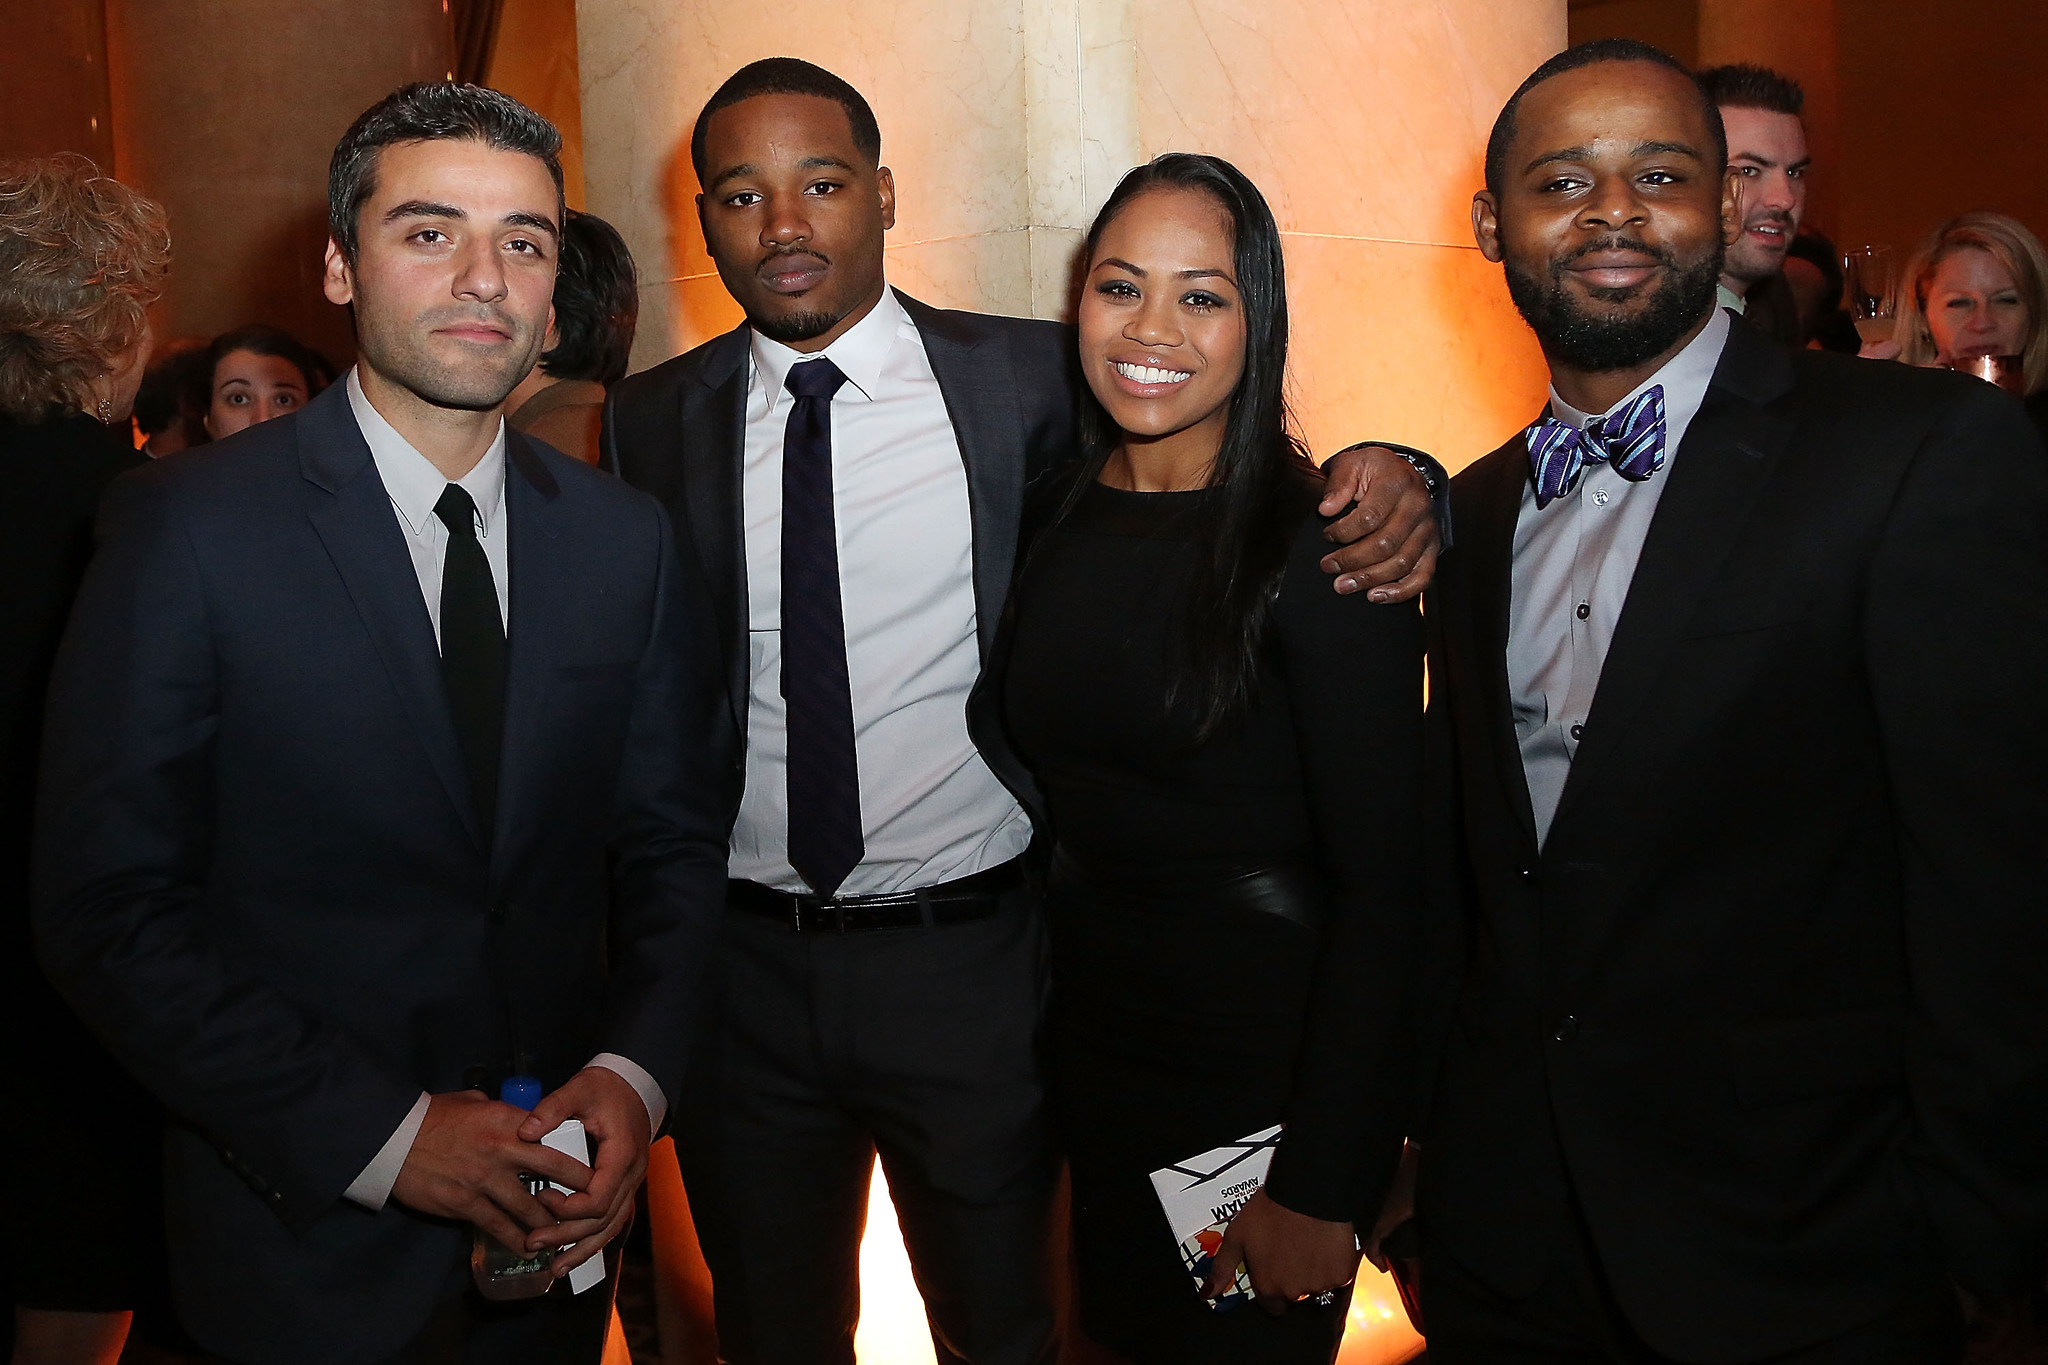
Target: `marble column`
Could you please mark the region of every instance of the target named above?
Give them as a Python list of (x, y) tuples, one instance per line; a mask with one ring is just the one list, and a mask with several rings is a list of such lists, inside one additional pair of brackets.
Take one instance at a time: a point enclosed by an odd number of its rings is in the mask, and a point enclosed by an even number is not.
[(1484, 136), (1501, 102), (1527, 72), (1566, 41), (1565, 0), (1153, 0), (855, 0), (806, 10), (802, 24), (749, 0), (578, 0), (588, 205), (620, 227), (642, 265), (644, 313), (634, 363), (643, 367), (729, 328), (739, 317), (714, 274), (695, 225), (686, 135), (703, 100), (738, 65), (769, 54), (807, 57), (850, 79), (874, 103), (899, 192), (899, 224), (888, 247), (891, 280), (932, 303), (1046, 317), (1071, 316), (1072, 256), (1090, 218), (1124, 169), (1164, 150), (1202, 150), (1232, 158), (1267, 192), (1286, 236), (1296, 331), (1294, 394), (1305, 434), (1319, 455), (1369, 434), (1426, 446), (1459, 465), (1491, 448), (1536, 411), (1543, 389), (1541, 358), (1508, 304), (1498, 271), (1472, 249), (1466, 207), (1479, 179)]

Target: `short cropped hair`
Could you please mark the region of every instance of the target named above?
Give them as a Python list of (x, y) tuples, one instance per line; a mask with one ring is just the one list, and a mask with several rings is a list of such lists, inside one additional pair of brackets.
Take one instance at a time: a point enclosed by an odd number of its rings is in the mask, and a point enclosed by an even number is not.
[(1488, 140), (1485, 158), (1485, 181), (1488, 192), (1498, 199), (1507, 176), (1506, 153), (1516, 133), (1517, 113), (1521, 102), (1532, 89), (1565, 72), (1605, 62), (1646, 62), (1666, 67), (1685, 75), (1700, 92), (1701, 103), (1713, 141), (1710, 165), (1717, 168), (1726, 164), (1726, 136), (1718, 108), (1706, 95), (1691, 70), (1676, 57), (1649, 44), (1626, 38), (1604, 38), (1571, 46), (1540, 65), (1509, 98), (1497, 118)]
[(713, 114), (748, 99), (763, 95), (788, 94), (815, 96), (837, 102), (846, 111), (856, 149), (879, 166), (881, 145), (880, 129), (868, 101), (845, 80), (810, 62), (786, 56), (757, 60), (734, 73), (710, 97), (693, 126), (690, 147), (693, 166), (701, 186), (706, 172), (706, 144), (708, 121)]
[(561, 135), (548, 120), (511, 97), (485, 87), (451, 82), (420, 82), (402, 87), (363, 113), (342, 137), (331, 157), (329, 175), (329, 232), (347, 260), (356, 258), (360, 209), (375, 191), (377, 161), (383, 148), (398, 143), (440, 140), (473, 140), (495, 149), (529, 154), (545, 164), (555, 185), (559, 222), (564, 182), (560, 163)]
[(106, 175), (82, 155), (62, 154), (54, 157), (0, 162), (0, 414), (22, 421), (40, 421), (53, 411), (79, 411), (84, 387), (142, 338), (146, 309), (160, 296), (170, 257), (169, 219), (160, 205)]
[(1708, 68), (1698, 73), (1697, 79), (1715, 106), (1753, 109), (1799, 117), (1803, 113), (1804, 91), (1797, 81), (1783, 74), (1758, 65), (1737, 63)]
[(626, 374), (637, 322), (638, 300), (634, 259), (620, 235), (605, 219), (569, 209), (565, 218), (553, 299), (558, 343), (539, 358), (540, 367), (550, 378), (594, 381), (609, 388)]

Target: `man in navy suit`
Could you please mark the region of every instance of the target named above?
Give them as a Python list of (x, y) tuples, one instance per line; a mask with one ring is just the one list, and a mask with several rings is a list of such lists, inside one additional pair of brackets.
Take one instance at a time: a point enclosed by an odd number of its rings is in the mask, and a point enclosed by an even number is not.
[[(402, 89), (357, 120), (332, 160), (328, 298), (353, 308), (360, 356), (355, 371), (304, 410), (117, 484), (54, 677), (40, 811), (37, 926), (46, 969), (72, 1004), (173, 1112), (166, 1168), (176, 1299), (189, 1330), (215, 1358), (244, 1362), (599, 1359), (609, 1293), (489, 1304), (468, 1287), (471, 1227), (531, 1251), (555, 1246), (557, 1276), (601, 1249), (628, 1220), (648, 1144), (674, 1098), (724, 894), (730, 732), (695, 565), (654, 500), (506, 427), (500, 409), (547, 334), (562, 205), (555, 129), (511, 99), (470, 86), (422, 85)], [(594, 1146), (588, 1167), (538, 1143), (568, 1117), (580, 1118)], [(511, 1074), (535, 1075), (551, 1091), (531, 1115), (488, 1096)], [(526, 1171), (579, 1192), (528, 1195)]]

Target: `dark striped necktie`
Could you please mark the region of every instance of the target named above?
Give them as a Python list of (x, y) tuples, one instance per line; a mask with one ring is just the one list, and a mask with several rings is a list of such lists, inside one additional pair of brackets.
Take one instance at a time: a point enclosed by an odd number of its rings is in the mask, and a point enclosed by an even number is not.
[(794, 401), (785, 432), (781, 537), (781, 652), (787, 740), (788, 854), (791, 865), (817, 896), (832, 896), (865, 854), (834, 510), (831, 402), (846, 378), (831, 360), (821, 358), (793, 366), (785, 384)]

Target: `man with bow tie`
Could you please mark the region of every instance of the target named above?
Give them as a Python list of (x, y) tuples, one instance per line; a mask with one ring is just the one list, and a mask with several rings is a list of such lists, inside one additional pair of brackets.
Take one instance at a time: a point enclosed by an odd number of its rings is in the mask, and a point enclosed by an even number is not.
[(1551, 365), (1548, 412), (1453, 481), (1457, 552), (1444, 559), (1431, 609), (1439, 946), (1423, 1026), (1435, 1081), (1419, 1144), (1424, 1312), (1437, 1365), (1480, 1361), (1925, 1362), (1956, 1359), (1964, 1307), (1975, 1312), (2038, 1287), (2048, 1212), (2048, 941), (2048, 460), (2016, 402), (1960, 377), (1781, 349), (1715, 308), (1715, 283), (1735, 224), (1719, 115), (1682, 65), (1644, 45), (1614, 40), (1569, 49), (1532, 74), (1494, 126), (1473, 225)]

